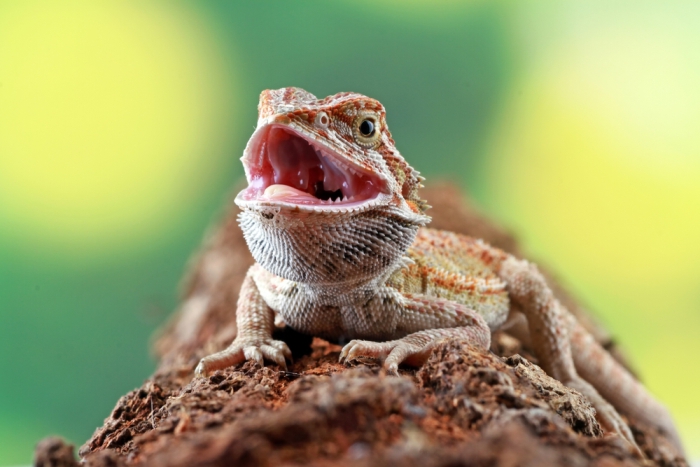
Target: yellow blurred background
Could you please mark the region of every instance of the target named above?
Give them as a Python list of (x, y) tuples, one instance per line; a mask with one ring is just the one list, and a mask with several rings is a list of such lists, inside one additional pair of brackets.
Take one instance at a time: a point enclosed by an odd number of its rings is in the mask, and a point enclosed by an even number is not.
[(352, 90), (380, 99), (388, 109), (388, 123), (403, 155), (429, 178), (448, 177), (464, 186), (486, 211), (512, 229), (523, 241), (531, 255), (554, 268), (610, 329), (630, 355), (648, 387), (673, 410), (691, 458), (700, 458), (700, 400), (694, 396), (700, 381), (692, 360), (700, 350), (700, 115), (700, 4), (689, 2), (492, 2), (355, 0), (323, 4), (315, 2), (68, 2), (9, 1), (0, 3), (0, 379), (0, 465), (29, 464), (35, 441), (55, 432), (80, 445), (109, 413), (118, 396), (140, 384), (154, 366), (148, 355), (148, 337), (177, 304), (177, 282), (205, 229), (229, 199), (229, 189), (242, 175), (238, 157), (256, 121), (256, 102), (261, 89), (298, 85), (320, 96)]

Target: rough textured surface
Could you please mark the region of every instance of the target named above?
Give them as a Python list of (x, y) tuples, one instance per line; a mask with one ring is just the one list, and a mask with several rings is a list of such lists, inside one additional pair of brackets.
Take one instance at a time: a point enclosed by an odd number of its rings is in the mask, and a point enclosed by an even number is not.
[[(235, 207), (208, 239), (205, 249), (193, 266), (181, 309), (166, 327), (154, 347), (161, 361), (155, 373), (143, 386), (121, 397), (111, 414), (79, 451), (87, 466), (145, 465), (149, 466), (300, 465), (412, 465), (429, 466), (594, 465), (599, 466), (642, 465), (617, 437), (603, 436), (591, 405), (577, 392), (548, 377), (537, 365), (528, 343), (517, 339), (518, 329), (494, 334), (490, 353), (467, 346), (463, 341), (448, 341), (433, 351), (427, 363), (419, 369), (401, 369), (399, 378), (386, 376), (375, 361), (368, 360), (346, 365), (337, 363), (340, 347), (289, 332), (278, 337), (288, 342), (296, 360), (286, 373), (274, 366), (262, 368), (251, 362), (215, 373), (206, 379), (192, 380), (193, 369), (201, 357), (228, 344), (235, 334), (235, 307), (239, 286), (252, 260), (235, 221)], [(517, 248), (513, 237), (492, 225), (463, 203), (454, 188), (441, 186), (423, 192), (432, 206), (433, 226), (474, 235), (513, 253)], [(674, 458), (672, 446), (651, 428), (630, 419), (636, 441), (654, 465), (686, 465), (681, 459)], [(36, 463), (42, 466), (78, 466), (70, 455), (72, 448), (51, 437), (37, 446)], [(607, 333), (557, 288), (558, 296), (602, 344), (615, 351)]]

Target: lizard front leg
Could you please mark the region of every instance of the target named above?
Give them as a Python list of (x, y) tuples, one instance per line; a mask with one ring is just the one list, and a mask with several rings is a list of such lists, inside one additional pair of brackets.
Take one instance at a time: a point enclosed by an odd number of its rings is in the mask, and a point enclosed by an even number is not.
[(238, 334), (230, 346), (224, 350), (201, 359), (195, 371), (196, 377), (203, 377), (216, 370), (226, 368), (248, 360), (254, 360), (262, 366), (265, 359), (273, 361), (286, 370), (286, 363), (285, 358), (291, 360), (292, 354), (288, 347), (284, 342), (272, 339), (274, 327), (275, 314), (264, 301), (253, 278), (256, 266), (252, 266), (249, 270), (242, 284), (237, 305), (236, 317), (238, 330)]
[(389, 373), (396, 374), (400, 363), (418, 366), (425, 362), (433, 348), (442, 340), (449, 337), (456, 337), (464, 339), (481, 349), (488, 349), (490, 345), (490, 329), (481, 315), (465, 306), (452, 301), (418, 294), (402, 294), (390, 287), (383, 287), (365, 307), (380, 307), (376, 314), (388, 316), (397, 316), (395, 335), (404, 336), (397, 339), (381, 342), (362, 340), (351, 340), (341, 351), (340, 360), (350, 360), (361, 356), (384, 359), (383, 365)]

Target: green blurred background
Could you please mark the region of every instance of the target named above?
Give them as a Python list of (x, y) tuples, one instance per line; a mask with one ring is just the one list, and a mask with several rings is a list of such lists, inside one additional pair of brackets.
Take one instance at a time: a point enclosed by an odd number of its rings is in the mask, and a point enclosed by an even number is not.
[(243, 174), (238, 158), (256, 121), (256, 104), (261, 89), (298, 85), (320, 96), (352, 90), (378, 98), (387, 107), (389, 125), (403, 155), (429, 178), (448, 177), (465, 187), (484, 209), (518, 234), (532, 255), (555, 268), (575, 292), (601, 317), (628, 351), (650, 389), (671, 407), (692, 457), (700, 457), (700, 377), (694, 362), (700, 348), (700, 73), (700, 2), (554, 2), (357, 0), (329, 2), (43, 2), (0, 1), (0, 465), (28, 464), (35, 441), (55, 432), (80, 445), (105, 418), (120, 395), (140, 384), (155, 367), (148, 350), (149, 336), (177, 305), (177, 284), (205, 229), (230, 198), (229, 189)]

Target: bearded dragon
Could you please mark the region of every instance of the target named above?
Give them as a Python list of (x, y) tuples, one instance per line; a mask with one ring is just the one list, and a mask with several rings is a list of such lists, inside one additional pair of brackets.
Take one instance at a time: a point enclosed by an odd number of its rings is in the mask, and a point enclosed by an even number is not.
[(369, 357), (381, 359), (388, 373), (396, 374), (400, 364), (420, 365), (440, 341), (450, 337), (464, 339), (485, 351), (489, 349), (491, 333), (504, 325), (509, 318), (521, 312), (527, 318), (532, 344), (540, 366), (551, 376), (584, 394), (596, 409), (601, 424), (636, 447), (635, 439), (618, 411), (662, 429), (682, 449), (671, 418), (666, 408), (654, 399), (636, 379), (614, 360), (557, 300), (535, 265), (473, 238), (425, 227), (430, 221), (427, 203), (418, 196), (424, 178), (402, 158), (388, 129), (384, 107), (377, 100), (355, 93), (341, 93), (321, 99), (302, 89), (292, 87), (261, 92), (258, 124), (241, 157), (249, 186), (238, 194), (235, 201), (240, 208), (239, 222), (255, 262), (242, 283), (237, 308), (238, 335), (228, 348), (202, 359), (194, 372), (199, 376), (249, 360), (274, 362), (284, 369), (292, 354), (286, 344), (271, 337), (277, 321), (305, 334), (348, 343), (341, 349), (341, 360)]

